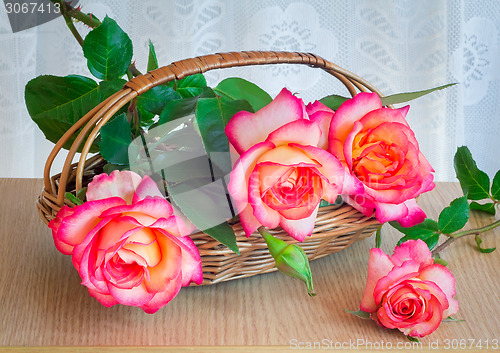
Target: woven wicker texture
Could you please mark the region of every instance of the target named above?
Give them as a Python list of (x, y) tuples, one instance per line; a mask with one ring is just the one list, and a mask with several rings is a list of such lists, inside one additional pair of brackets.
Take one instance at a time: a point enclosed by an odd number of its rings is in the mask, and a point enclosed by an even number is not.
[[(75, 206), (63, 196), (67, 192), (77, 192), (88, 184), (94, 175), (101, 173), (104, 162), (100, 156), (88, 157), (88, 153), (101, 128), (117, 111), (131, 100), (156, 86), (194, 74), (211, 70), (239, 66), (277, 64), (300, 64), (322, 69), (342, 82), (353, 97), (359, 91), (371, 91), (382, 95), (376, 88), (361, 78), (314, 54), (289, 52), (234, 52), (209, 55), (179, 61), (134, 78), (125, 84), (124, 88), (110, 97), (94, 108), (83, 117), (57, 142), (47, 160), (44, 172), (44, 189), (37, 203), (41, 218), (46, 223), (53, 219), (64, 204)], [(240, 257), (224, 246), (202, 232), (191, 235), (199, 249), (202, 260), (204, 279), (203, 284), (212, 284), (222, 281), (246, 277), (276, 270), (273, 260), (262, 237), (258, 234), (253, 234), (250, 238), (246, 238), (239, 222), (233, 225), (240, 251)], [(313, 235), (300, 244), (310, 260), (324, 256), (341, 250), (358, 240), (371, 235), (379, 224), (376, 220), (366, 217), (348, 205), (320, 207)], [(81, 128), (68, 153), (62, 172), (51, 178), (51, 166), (62, 147)], [(274, 235), (291, 243), (297, 243), (280, 228), (270, 231)], [(79, 163), (71, 164), (72, 160), (83, 143)]]

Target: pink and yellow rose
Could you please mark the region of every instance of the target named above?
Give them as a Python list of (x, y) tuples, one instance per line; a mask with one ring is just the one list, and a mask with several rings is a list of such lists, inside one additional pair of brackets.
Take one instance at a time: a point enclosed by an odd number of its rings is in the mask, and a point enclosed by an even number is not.
[(343, 103), (334, 114), (329, 129), (329, 149), (341, 162), (346, 168), (345, 184), (349, 185), (342, 194), (344, 201), (370, 217), (375, 210), (375, 216), (381, 223), (396, 220), (403, 226), (408, 227), (419, 223), (425, 219), (425, 214), (416, 203), (415, 198), (422, 193), (433, 189), (433, 169), (421, 152), (417, 141), (405, 118), (409, 108), (391, 109), (383, 107), (377, 93), (360, 93), (353, 98)]
[(313, 107), (308, 107), (310, 117), (302, 100), (294, 96), (288, 90), (284, 89), (271, 103), (255, 113), (239, 112), (227, 124), (226, 131), (230, 144), (238, 159), (234, 165), (230, 177), (229, 190), (238, 211), (243, 228), (248, 236), (261, 225), (271, 228), (281, 227), (291, 236), (300, 241), (312, 233), (321, 198), (333, 204), (342, 188), (344, 177), (344, 168), (334, 156), (324, 149), (327, 143), (327, 124), (320, 113), (313, 117), (314, 111)]
[(454, 314), (458, 311), (458, 301), (453, 298), (455, 294), (455, 279), (447, 268), (439, 264), (435, 264), (427, 245), (421, 240), (409, 240), (396, 247), (392, 256), (388, 256), (378, 248), (371, 249), (368, 266), (368, 276), (365, 289), (360, 306), (361, 310), (370, 313), (373, 320), (383, 327), (393, 329), (398, 329), (406, 335), (413, 337), (422, 337), (434, 332), (443, 319)]
[(186, 286), (193, 282), (201, 285), (202, 280), (201, 259), (197, 248), (188, 235), (194, 230), (193, 226), (182, 219), (159, 191), (157, 186), (149, 176), (142, 177), (130, 171), (115, 171), (109, 175), (105, 174), (97, 175), (88, 186), (87, 202), (73, 208), (65, 206), (59, 211), (56, 218), (49, 223), (57, 249), (65, 254), (72, 255), (73, 262), (90, 294), (102, 304), (109, 307), (118, 303), (139, 307), (148, 313), (153, 313), (166, 304), (177, 294), (182, 286)]

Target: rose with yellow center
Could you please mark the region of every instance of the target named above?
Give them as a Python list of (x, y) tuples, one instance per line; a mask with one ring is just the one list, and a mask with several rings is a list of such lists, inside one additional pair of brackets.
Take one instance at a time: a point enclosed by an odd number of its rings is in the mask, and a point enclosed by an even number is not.
[(361, 93), (342, 104), (332, 117), (329, 130), (329, 149), (342, 163), (346, 169), (346, 184), (351, 185), (342, 195), (344, 200), (368, 216), (375, 212), (376, 217), (381, 223), (396, 220), (403, 226), (411, 226), (419, 223), (425, 219), (425, 214), (416, 203), (415, 198), (422, 193), (434, 188), (432, 168), (427, 160), (421, 152), (417, 141), (405, 118), (409, 108), (391, 109), (383, 107), (377, 93)]
[(229, 191), (234, 201), (247, 237), (261, 225), (271, 228), (281, 227), (291, 236), (300, 241), (312, 234), (321, 198), (333, 204), (342, 188), (344, 174), (343, 167), (333, 155), (320, 147), (327, 142), (325, 126), (319, 118), (310, 117), (304, 103), (284, 88), (271, 103), (255, 113), (239, 112), (229, 122), (226, 128), (226, 133), (237, 158), (230, 176)]
[(177, 213), (159, 191), (157, 186), (149, 176), (142, 177), (130, 171), (115, 171), (109, 175), (105, 174), (97, 175), (88, 186), (87, 202), (73, 208), (65, 206), (59, 211), (56, 218), (49, 223), (57, 249), (65, 254), (72, 255), (73, 262), (90, 294), (102, 304), (108, 307), (119, 303), (139, 307), (148, 313), (154, 313), (176, 296), (182, 286), (186, 286), (193, 282), (201, 285), (202, 280), (201, 259), (197, 248), (188, 235), (195, 229)]

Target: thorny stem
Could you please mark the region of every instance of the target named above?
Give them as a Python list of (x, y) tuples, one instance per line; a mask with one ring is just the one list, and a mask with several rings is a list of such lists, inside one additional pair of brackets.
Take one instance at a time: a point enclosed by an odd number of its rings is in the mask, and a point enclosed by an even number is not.
[(80, 11), (80, 8), (74, 8), (71, 6), (71, 2), (66, 2), (63, 0), (49, 0), (54, 4), (58, 4), (62, 15), (65, 21), (67, 26), (75, 38), (82, 47), (83, 43), (83, 39), (74, 25), (73, 20), (74, 19), (77, 21), (81, 22), (90, 27), (93, 28), (97, 27), (101, 22), (91, 14), (86, 14)]
[(485, 232), (493, 229), (500, 226), (500, 219), (488, 225), (480, 228), (471, 229), (450, 234), (443, 234), (449, 237), (447, 240), (437, 247), (432, 251), (432, 256), (437, 254), (448, 246), (456, 240), (463, 237), (470, 235), (478, 235)]
[(91, 28), (97, 27), (101, 22), (90, 13), (83, 13), (79, 7), (75, 8), (71, 6), (71, 1), (67, 2), (63, 0), (49, 0), (55, 4), (59, 4), (62, 14), (74, 19), (78, 21), (83, 23)]
[(62, 14), (67, 26), (70, 30), (73, 35), (80, 45), (81, 47), (83, 44), (83, 39), (75, 27), (73, 23), (72, 19), (68, 14), (61, 10)]
[(453, 242), (459, 238), (452, 238), (450, 237), (444, 242), (440, 245), (434, 249), (432, 251), (432, 255), (434, 256), (436, 255), (445, 248)]
[(493, 229), (499, 226), (500, 226), (500, 219), (486, 226), (479, 228), (468, 230), (463, 231), (448, 235), (451, 237), (454, 238), (461, 238), (459, 237), (470, 235), (482, 233)]

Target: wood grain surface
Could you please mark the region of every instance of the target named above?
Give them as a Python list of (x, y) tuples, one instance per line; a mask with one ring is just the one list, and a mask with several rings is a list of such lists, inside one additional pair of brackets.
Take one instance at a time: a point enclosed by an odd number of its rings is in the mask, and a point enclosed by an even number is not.
[[(0, 179), (0, 346), (19, 346), (11, 351), (32, 352), (28, 346), (97, 346), (239, 346), (218, 348), (220, 352), (248, 352), (247, 345), (267, 346), (273, 352), (286, 351), (303, 345), (318, 343), (332, 345), (355, 341), (359, 348), (383, 342), (396, 346), (398, 342), (409, 343), (399, 331), (382, 329), (370, 320), (362, 320), (348, 313), (344, 309), (357, 310), (364, 289), (369, 249), (374, 246), (374, 237), (363, 240), (343, 251), (312, 262), (311, 266), (317, 297), (309, 298), (302, 283), (278, 273), (266, 274), (209, 286), (183, 288), (173, 301), (153, 315), (145, 314), (141, 309), (117, 305), (107, 309), (89, 296), (71, 262), (71, 257), (60, 254), (54, 246), (50, 231), (38, 218), (35, 201), (42, 187), (42, 181), (37, 179)], [(440, 255), (449, 262), (449, 268), (456, 277), (457, 298), (461, 304), (456, 318), (465, 320), (460, 322), (445, 322), (431, 335), (421, 339), (424, 350), (437, 342), (442, 347), (449, 340), (471, 339), (485, 344), (488, 339), (491, 348), (492, 340), (500, 340), (500, 249), (490, 254), (482, 254), (475, 250), (473, 238), (456, 241)], [(436, 218), (440, 209), (460, 194), (459, 184), (439, 182), (436, 189), (420, 197), (419, 203), (429, 216)], [(390, 253), (401, 235), (389, 226), (383, 226), (383, 250)], [(482, 236), (485, 247), (500, 247), (500, 230), (496, 229)], [(491, 223), (495, 217), (472, 214), (471, 225), (477, 227)], [(206, 352), (203, 347), (184, 348), (165, 352)], [(85, 348), (70, 348), (75, 352), (87, 352)], [(48, 347), (42, 351), (55, 350)]]

